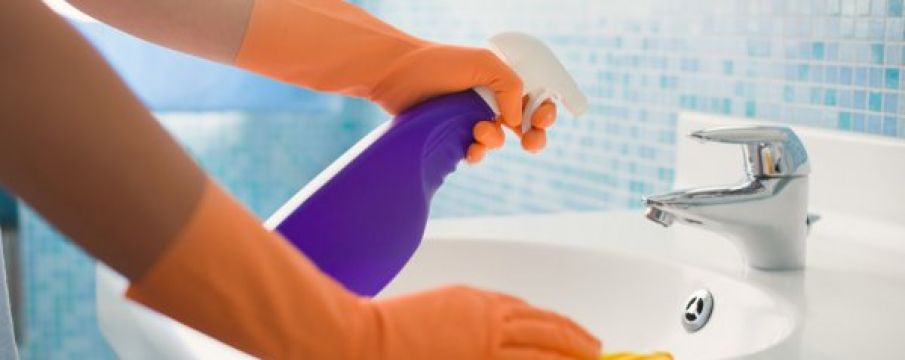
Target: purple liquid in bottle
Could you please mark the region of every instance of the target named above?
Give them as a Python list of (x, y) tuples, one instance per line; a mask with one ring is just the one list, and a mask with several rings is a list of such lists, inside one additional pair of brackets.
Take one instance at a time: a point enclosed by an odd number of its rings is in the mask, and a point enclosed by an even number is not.
[(386, 131), (292, 210), (274, 227), (319, 267), (350, 290), (365, 296), (374, 296), (389, 283), (408, 261), (421, 242), (432, 197), (445, 178), (465, 156), (467, 148), (473, 140), (473, 127), (479, 121), (494, 118), (494, 113), (478, 94), (471, 90), (432, 99), (410, 108), (393, 119)]

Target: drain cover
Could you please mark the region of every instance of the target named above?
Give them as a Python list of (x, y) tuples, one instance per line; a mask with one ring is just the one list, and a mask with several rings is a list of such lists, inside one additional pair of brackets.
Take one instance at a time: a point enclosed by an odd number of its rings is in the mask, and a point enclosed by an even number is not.
[(714, 299), (712, 293), (706, 289), (700, 289), (693, 292), (685, 303), (681, 320), (683, 326), (687, 332), (692, 333), (697, 331), (704, 327), (708, 322), (712, 313), (714, 305)]

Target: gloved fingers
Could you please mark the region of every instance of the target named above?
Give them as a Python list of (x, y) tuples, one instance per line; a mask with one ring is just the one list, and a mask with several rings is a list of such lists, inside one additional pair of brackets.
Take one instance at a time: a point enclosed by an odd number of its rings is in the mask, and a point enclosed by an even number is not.
[(531, 121), (532, 127), (521, 136), (521, 144), (524, 149), (530, 152), (538, 152), (544, 148), (546, 144), (546, 129), (553, 125), (555, 121), (556, 111), (555, 104), (549, 100), (545, 100), (535, 111), (532, 116)]
[[(527, 132), (523, 133), (520, 124), (514, 126), (507, 123), (504, 125), (520, 138), (523, 149), (532, 152), (537, 152), (543, 149), (546, 144), (546, 134), (545, 129), (553, 125), (556, 115), (556, 105), (549, 99), (544, 101), (532, 115), (531, 122), (532, 126)], [(527, 95), (523, 97), (522, 109), (527, 106), (528, 98)]]
[(521, 144), (523, 149), (530, 152), (538, 152), (544, 148), (546, 144), (546, 130), (539, 128), (530, 128), (526, 133), (522, 135), (521, 140)]
[[(582, 359), (564, 355), (559, 353), (541, 350), (540, 349), (515, 347), (516, 348), (505, 348), (500, 351), (499, 355), (494, 357), (503, 360), (571, 360)], [(587, 360), (594, 359), (595, 358), (590, 358)]]
[(475, 141), (482, 144), (489, 149), (496, 149), (502, 146), (504, 141), (504, 135), (500, 123), (492, 120), (485, 120), (477, 123), (473, 129), (473, 134)]
[[(492, 120), (486, 120), (478, 122), (473, 129), (473, 135), (476, 143), (482, 145), (469, 147), (466, 157), (467, 163), (474, 164), (481, 161), (488, 150), (498, 149), (503, 145), (505, 138), (501, 124), (504, 125), (520, 138), (522, 148), (530, 152), (538, 152), (546, 146), (546, 130), (555, 122), (556, 110), (555, 104), (549, 100), (545, 100), (534, 113), (531, 120), (532, 126), (526, 133), (522, 134), (520, 124), (512, 124), (504, 120), (500, 122)], [(526, 106), (528, 97), (522, 96), (522, 110)]]
[(537, 128), (544, 129), (548, 128), (554, 124), (556, 116), (556, 107), (554, 103), (549, 100), (545, 100), (535, 111), (531, 118), (532, 127)]
[(475, 142), (468, 147), (466, 154), (466, 161), (470, 164), (475, 164), (481, 161), (489, 150), (500, 148), (503, 145), (505, 137), (500, 122), (493, 120), (484, 120), (478, 122), (473, 129), (473, 135)]
[(522, 121), (522, 113), (521, 115), (523, 84), (521, 78), (507, 65), (489, 50), (483, 50), (481, 53), (480, 64), (476, 70), (477, 72), (476, 79), (478, 84), (486, 86), (493, 91), (501, 114), (502, 122), (512, 126), (520, 125)]
[(581, 326), (569, 318), (551, 311), (528, 306), (524, 306), (511, 309), (507, 312), (507, 317), (514, 320), (519, 319), (544, 321), (554, 323), (559, 323), (567, 327), (589, 344), (599, 347), (601, 346), (599, 339), (587, 331)]
[[(531, 119), (530, 119), (532, 127), (545, 129), (551, 126), (555, 122), (556, 112), (556, 104), (550, 99), (545, 99), (534, 112)], [(522, 109), (523, 113), (527, 106), (530, 98), (527, 94), (522, 97)]]
[(466, 152), (466, 162), (469, 164), (475, 164), (481, 161), (484, 157), (487, 151), (487, 147), (481, 143), (476, 142), (471, 144), (470, 144)]
[(519, 319), (506, 322), (502, 330), (502, 347), (513, 347), (534, 348), (558, 353), (580, 359), (591, 359), (600, 355), (600, 343), (589, 342), (579, 333), (571, 329), (567, 324), (559, 322)]
[(591, 358), (599, 356), (602, 348), (601, 343), (595, 338), (589, 338), (582, 334), (584, 330), (574, 330), (569, 324), (548, 321), (520, 320), (505, 325), (506, 329), (512, 330), (512, 332), (503, 332), (512, 336), (504, 335), (504, 346), (529, 347), (538, 348), (580, 358)]
[[(474, 151), (473, 157), (467, 157), (469, 163), (475, 163), (481, 161), (478, 157), (480, 151), (481, 159), (486, 151), (500, 148), (504, 142), (505, 136), (499, 123), (494, 121), (481, 121), (474, 127), (473, 132), (475, 143), (483, 146), (472, 150), (469, 147), (469, 152)], [(546, 144), (546, 130), (542, 128), (530, 128), (524, 135), (520, 135), (515, 128), (510, 128), (520, 139), (522, 148), (530, 152), (538, 152), (544, 148)]]

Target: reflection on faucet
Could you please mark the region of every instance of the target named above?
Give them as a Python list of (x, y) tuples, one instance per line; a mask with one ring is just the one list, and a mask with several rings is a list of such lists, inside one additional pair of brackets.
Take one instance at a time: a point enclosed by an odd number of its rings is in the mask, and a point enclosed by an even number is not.
[(694, 132), (690, 136), (706, 141), (740, 144), (744, 146), (744, 157), (747, 176), (742, 184), (691, 189), (650, 196), (644, 199), (647, 218), (664, 226), (670, 226), (677, 220), (683, 223), (704, 228), (724, 235), (741, 247), (751, 267), (766, 270), (791, 270), (803, 268), (805, 263), (805, 240), (809, 227), (818, 218), (807, 214), (809, 162), (803, 145), (790, 128), (757, 126), (722, 128)]

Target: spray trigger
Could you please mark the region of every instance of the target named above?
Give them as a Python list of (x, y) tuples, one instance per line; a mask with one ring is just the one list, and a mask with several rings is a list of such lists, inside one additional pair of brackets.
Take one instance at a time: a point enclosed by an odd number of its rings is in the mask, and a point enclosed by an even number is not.
[[(504, 32), (489, 38), (490, 49), (508, 65), (512, 68), (522, 81), (528, 101), (523, 112), (522, 131), (524, 133), (531, 128), (531, 119), (534, 113), (545, 100), (552, 99), (558, 101), (574, 116), (579, 116), (587, 110), (587, 98), (581, 91), (573, 78), (567, 71), (549, 47), (535, 37), (524, 33), (514, 32)], [(487, 88), (476, 88), (477, 93), (488, 103), (495, 113), (500, 114), (492, 93)]]

